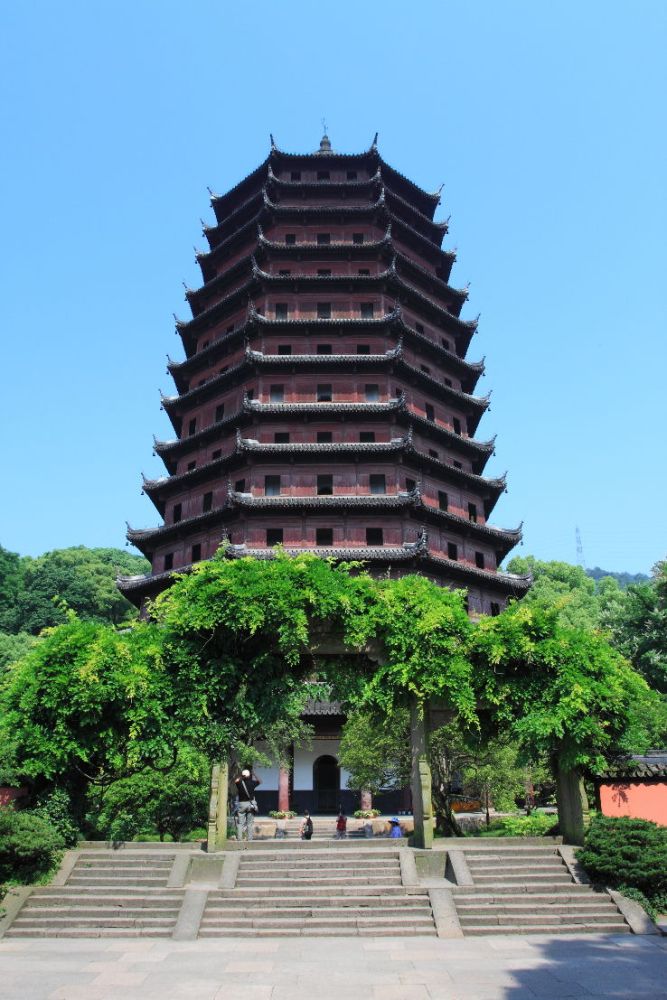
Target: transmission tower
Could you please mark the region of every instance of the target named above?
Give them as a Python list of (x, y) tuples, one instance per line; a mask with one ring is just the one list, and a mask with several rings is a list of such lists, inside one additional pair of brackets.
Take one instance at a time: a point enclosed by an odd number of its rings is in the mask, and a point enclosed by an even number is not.
[(582, 540), (580, 530), (577, 525), (575, 529), (576, 547), (576, 563), (583, 568), (586, 568)]

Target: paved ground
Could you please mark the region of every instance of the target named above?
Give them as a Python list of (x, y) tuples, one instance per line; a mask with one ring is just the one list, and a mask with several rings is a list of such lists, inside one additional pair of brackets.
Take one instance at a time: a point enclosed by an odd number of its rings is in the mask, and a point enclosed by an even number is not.
[(458, 940), (378, 938), (211, 940), (176, 942), (169, 940), (20, 940), (0, 942), (0, 999), (5, 1000), (181, 1000), (338, 1000), (360, 996), (374, 1000), (561, 1000), (596, 997), (660, 1000), (667, 997), (667, 938), (652, 937), (583, 935), (576, 937), (492, 937)]

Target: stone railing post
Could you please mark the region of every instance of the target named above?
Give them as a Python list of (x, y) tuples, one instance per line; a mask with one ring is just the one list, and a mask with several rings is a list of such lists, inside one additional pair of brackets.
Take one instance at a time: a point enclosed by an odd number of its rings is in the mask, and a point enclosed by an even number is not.
[(208, 828), (207, 849), (209, 853), (224, 849), (227, 839), (227, 812), (229, 769), (227, 761), (213, 765), (211, 775)]
[(431, 849), (433, 841), (433, 816), (431, 791), (432, 777), (428, 754), (428, 706), (420, 706), (414, 698), (410, 707), (411, 760), (411, 786), (413, 805), (414, 827), (414, 847)]

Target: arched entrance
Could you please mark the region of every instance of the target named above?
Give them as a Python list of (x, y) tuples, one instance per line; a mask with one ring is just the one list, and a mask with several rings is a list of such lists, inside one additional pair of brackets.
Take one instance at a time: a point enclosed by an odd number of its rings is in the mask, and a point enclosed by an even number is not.
[(315, 760), (313, 767), (313, 784), (316, 812), (333, 814), (337, 811), (340, 785), (340, 771), (336, 759), (330, 755), (322, 755)]

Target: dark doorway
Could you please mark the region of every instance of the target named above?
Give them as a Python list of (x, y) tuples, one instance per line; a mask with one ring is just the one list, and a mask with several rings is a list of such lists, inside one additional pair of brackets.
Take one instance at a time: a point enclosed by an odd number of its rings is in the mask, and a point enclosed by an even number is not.
[(329, 755), (323, 755), (316, 759), (313, 766), (313, 783), (315, 802), (315, 810), (319, 813), (326, 813), (333, 814), (337, 811), (340, 785), (340, 772), (336, 759)]

